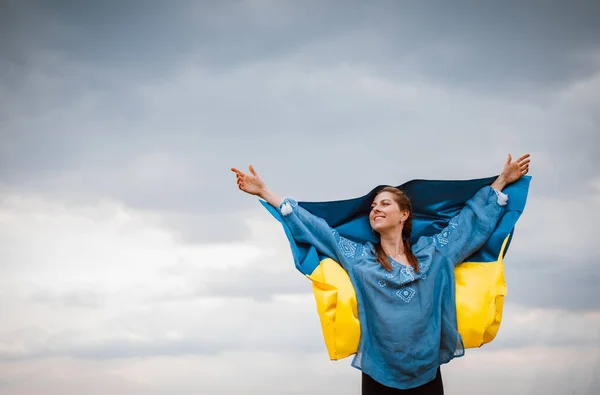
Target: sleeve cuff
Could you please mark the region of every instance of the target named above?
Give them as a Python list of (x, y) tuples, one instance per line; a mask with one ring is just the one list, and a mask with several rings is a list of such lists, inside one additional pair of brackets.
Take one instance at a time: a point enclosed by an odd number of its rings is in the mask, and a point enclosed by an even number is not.
[(297, 202), (292, 198), (286, 197), (279, 206), (278, 209), (282, 216), (287, 216), (293, 212), (293, 208), (297, 206)]
[(497, 197), (497, 201), (500, 206), (504, 206), (507, 204), (508, 200), (508, 195), (504, 194), (503, 192), (499, 191), (494, 188), (492, 188), (495, 193), (496, 193)]

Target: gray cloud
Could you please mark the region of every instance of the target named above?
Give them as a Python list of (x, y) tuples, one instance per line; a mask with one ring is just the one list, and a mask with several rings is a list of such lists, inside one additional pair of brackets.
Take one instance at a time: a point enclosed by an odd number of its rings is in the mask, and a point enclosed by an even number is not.
[[(592, 248), (600, 181), (599, 137), (600, 92), (600, 7), (594, 1), (481, 3), (476, 1), (411, 3), (253, 1), (152, 3), (128, 2), (4, 1), (0, 3), (0, 204), (10, 200), (0, 217), (0, 229), (8, 243), (2, 262), (2, 299), (11, 323), (0, 335), (0, 393), (29, 394), (44, 386), (65, 394), (65, 384), (52, 377), (52, 360), (112, 393), (157, 393), (171, 384), (143, 384), (98, 379), (105, 376), (76, 369), (67, 361), (106, 367), (106, 378), (128, 371), (140, 355), (147, 361), (166, 358), (156, 373), (187, 358), (202, 357), (205, 369), (226, 361), (224, 371), (241, 377), (254, 365), (288, 378), (298, 373), (282, 365), (294, 366), (316, 380), (312, 389), (287, 388), (288, 393), (312, 393), (333, 381), (328, 370), (310, 371), (303, 359), (314, 353), (323, 359), (324, 349), (308, 281), (294, 270), (282, 230), (254, 199), (238, 192), (229, 169), (253, 163), (275, 191), (304, 200), (327, 200), (358, 196), (380, 183), (400, 183), (413, 178), (470, 178), (497, 174), (507, 153), (533, 152), (531, 197), (505, 266), (509, 291), (503, 325), (498, 339), (471, 362), (460, 362), (456, 389), (469, 393), (464, 381), (474, 382), (473, 393), (491, 390), (492, 370), (512, 379), (514, 388), (533, 388), (522, 372), (546, 379), (547, 389), (585, 391), (585, 386), (554, 385), (571, 352), (597, 346), (598, 279)], [(261, 257), (241, 265), (202, 250), (217, 242), (234, 248), (241, 239), (263, 251)], [(598, 358), (581, 351), (568, 378), (581, 384), (584, 368)], [(247, 354), (248, 366), (227, 354), (233, 349)], [(261, 365), (265, 352), (286, 361)], [(33, 195), (49, 205), (20, 204)], [(116, 206), (94, 211), (100, 202), (116, 202)], [(247, 391), (261, 387), (246, 377)], [(189, 377), (215, 384), (195, 371)], [(249, 218), (264, 220), (271, 228), (249, 222)], [(90, 392), (78, 381), (77, 393)], [(497, 394), (509, 388), (498, 381)], [(526, 358), (520, 367), (513, 356)]]
[(230, 351), (257, 351), (290, 354), (324, 352), (324, 343), (319, 331), (318, 319), (311, 303), (305, 303), (309, 298), (301, 297), (302, 302), (278, 300), (255, 302), (243, 297), (234, 297), (229, 295), (225, 298), (206, 296), (194, 300), (181, 298), (156, 300), (143, 303), (120, 302), (118, 306), (112, 305), (88, 314), (72, 315), (71, 306), (55, 305), (53, 316), (68, 320), (72, 317), (78, 317), (77, 321), (64, 322), (60, 325), (50, 324), (51, 318), (45, 319), (46, 325), (32, 325), (0, 334), (0, 361), (21, 361), (47, 358), (118, 359), (164, 356), (218, 355)]
[[(587, 73), (562, 63), (576, 54), (597, 50), (593, 36), (595, 8), (588, 3), (580, 7), (545, 6), (541, 13), (536, 5), (491, 7), (473, 3), (450, 6), (439, 4), (434, 14), (426, 5), (346, 6), (344, 15), (334, 3), (278, 3), (277, 7), (256, 2), (224, 3), (219, 7), (188, 3), (173, 7), (110, 3), (69, 5), (59, 1), (30, 9), (12, 2), (7, 15), (41, 27), (37, 30), (20, 30), (11, 22), (6, 48), (26, 46), (27, 66), (3, 74), (3, 83), (16, 89), (4, 97), (0, 181), (6, 187), (58, 195), (75, 202), (114, 197), (132, 206), (166, 211), (184, 232), (195, 225), (183, 219), (216, 209), (253, 206), (235, 194), (228, 168), (258, 162), (276, 187), (317, 199), (363, 193), (376, 184), (374, 172), (387, 184), (422, 176), (458, 178), (487, 175), (498, 170), (465, 173), (466, 163), (491, 156), (481, 147), (489, 147), (489, 139), (502, 139), (506, 148), (532, 150), (569, 159), (569, 165), (537, 173), (538, 187), (559, 191), (577, 189), (591, 177), (599, 164), (593, 152), (597, 126), (597, 102), (551, 103), (547, 102), (564, 84), (598, 71), (598, 63), (583, 56)], [(508, 89), (506, 78), (520, 86), (519, 77), (532, 84), (545, 75), (537, 70), (514, 76), (521, 68), (497, 61), (543, 62), (555, 82), (543, 96), (530, 97), (517, 87), (512, 91), (519, 96), (493, 103), (502, 96), (498, 89), (477, 90), (480, 79)], [(426, 151), (446, 162), (444, 169), (430, 167), (418, 152), (403, 147), (422, 147), (422, 135), (436, 136)], [(444, 63), (444, 48), (460, 49), (460, 56), (447, 55), (450, 65)], [(315, 174), (335, 174), (335, 181), (316, 179)], [(537, 108), (550, 105), (554, 110), (550, 118)], [(459, 97), (452, 97), (439, 87), (438, 79)], [(152, 73), (162, 67), (157, 54), (171, 73)], [(331, 160), (333, 146), (346, 155)], [(552, 51), (539, 53), (528, 48), (545, 48), (552, 44)], [(463, 162), (466, 153), (480, 156)], [(482, 106), (479, 94), (491, 101)], [(1, 64), (12, 65), (10, 56)], [(568, 177), (576, 169), (579, 177)], [(473, 70), (486, 70), (480, 76)], [(241, 229), (239, 222), (230, 228)]]
[(93, 290), (74, 290), (65, 292), (45, 290), (41, 290), (31, 296), (31, 302), (48, 304), (60, 307), (91, 308), (99, 308), (104, 306), (105, 302), (105, 295)]
[(267, 341), (258, 341), (252, 338), (214, 339), (206, 340), (199, 338), (167, 341), (156, 339), (142, 343), (112, 339), (94, 344), (89, 341), (83, 344), (77, 345), (68, 344), (63, 347), (55, 346), (50, 349), (42, 349), (25, 356), (0, 356), (0, 360), (7, 361), (15, 361), (45, 358), (72, 358), (88, 360), (116, 360), (123, 359), (167, 356), (174, 357), (197, 356), (215, 356), (231, 350), (274, 352), (285, 354), (297, 354), (301, 352), (310, 353), (322, 351), (323, 343), (321, 339), (313, 337), (302, 342), (303, 347), (299, 347), (298, 336), (274, 336)]
[[(157, 298), (156, 301), (182, 301), (200, 299), (208, 296), (224, 298), (247, 298), (262, 302), (268, 302), (278, 295), (301, 294), (310, 294), (312, 290), (310, 281), (294, 268), (290, 258), (283, 261), (266, 260), (270, 266), (256, 262), (252, 262), (234, 271), (230, 269), (217, 270), (193, 269), (181, 270), (177, 275), (183, 277), (189, 286), (184, 292), (168, 293)], [(170, 267), (169, 272), (173, 275), (175, 269)]]
[[(178, 59), (195, 58), (217, 69), (282, 56), (299, 50), (312, 42), (359, 32), (374, 35), (380, 43), (363, 52), (351, 47), (341, 48), (348, 50), (349, 61), (363, 60), (365, 54), (378, 63), (414, 62), (414, 54), (420, 55), (414, 68), (445, 81), (471, 82), (475, 87), (491, 83), (496, 87), (521, 80), (543, 86), (559, 84), (592, 72), (585, 59), (590, 49), (597, 49), (599, 7), (595, 1), (585, 0), (567, 3), (557, 1), (507, 2), (488, 4), (474, 1), (414, 3), (410, 4), (388, 1), (369, 4), (362, 2), (303, 2), (301, 6), (294, 2), (261, 2), (257, 1), (210, 3), (179, 2), (177, 7), (141, 2), (104, 2), (100, 4), (82, 3), (75, 5), (63, 1), (43, 2), (38, 5), (61, 29), (55, 29), (52, 43), (56, 49), (71, 51), (84, 61), (108, 65), (128, 65), (139, 69), (141, 65), (151, 63), (154, 69)], [(335, 57), (331, 55), (320, 61), (337, 61)]]
[(518, 267), (506, 271), (506, 280), (509, 285), (509, 299), (515, 301), (522, 305), (537, 308), (552, 308), (563, 309), (567, 311), (600, 311), (600, 291), (597, 285), (600, 280), (600, 275), (597, 270), (597, 258), (580, 264), (558, 259), (554, 257), (548, 257), (537, 262), (514, 262)]

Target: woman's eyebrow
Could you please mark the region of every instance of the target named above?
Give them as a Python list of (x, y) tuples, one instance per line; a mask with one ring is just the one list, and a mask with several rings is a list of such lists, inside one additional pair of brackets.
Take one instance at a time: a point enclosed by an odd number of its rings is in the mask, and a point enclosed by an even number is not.
[[(390, 201), (390, 199), (383, 199), (379, 202), (383, 202)], [(372, 206), (377, 202), (374, 202), (370, 205)]]

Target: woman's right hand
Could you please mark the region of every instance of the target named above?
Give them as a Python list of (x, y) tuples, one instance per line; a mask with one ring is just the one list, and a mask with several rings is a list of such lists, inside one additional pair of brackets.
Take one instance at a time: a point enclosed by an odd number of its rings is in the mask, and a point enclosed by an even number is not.
[(249, 194), (254, 195), (261, 197), (266, 190), (266, 186), (264, 182), (255, 170), (251, 164), (249, 167), (251, 174), (246, 174), (239, 170), (235, 168), (230, 169), (235, 173), (237, 178), (237, 182), (239, 189)]

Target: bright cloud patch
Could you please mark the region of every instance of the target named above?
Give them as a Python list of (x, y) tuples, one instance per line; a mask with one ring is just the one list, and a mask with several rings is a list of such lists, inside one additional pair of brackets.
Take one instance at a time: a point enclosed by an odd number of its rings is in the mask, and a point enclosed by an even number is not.
[[(279, 249), (266, 246), (277, 228), (256, 223), (251, 229), (258, 231), (247, 243), (223, 245), (185, 245), (160, 226), (160, 218), (113, 203), (105, 203), (73, 208), (31, 197), (5, 196), (0, 205), (0, 237), (8, 242), (2, 251), (1, 306), (5, 318), (0, 335), (0, 359), (11, 359), (50, 356), (71, 356), (85, 358), (117, 358), (154, 355), (213, 354), (228, 349), (297, 349), (318, 347), (318, 324), (306, 280), (296, 275), (290, 258)], [(288, 337), (275, 340), (275, 333), (288, 332)], [(305, 296), (293, 297), (296, 292)]]

